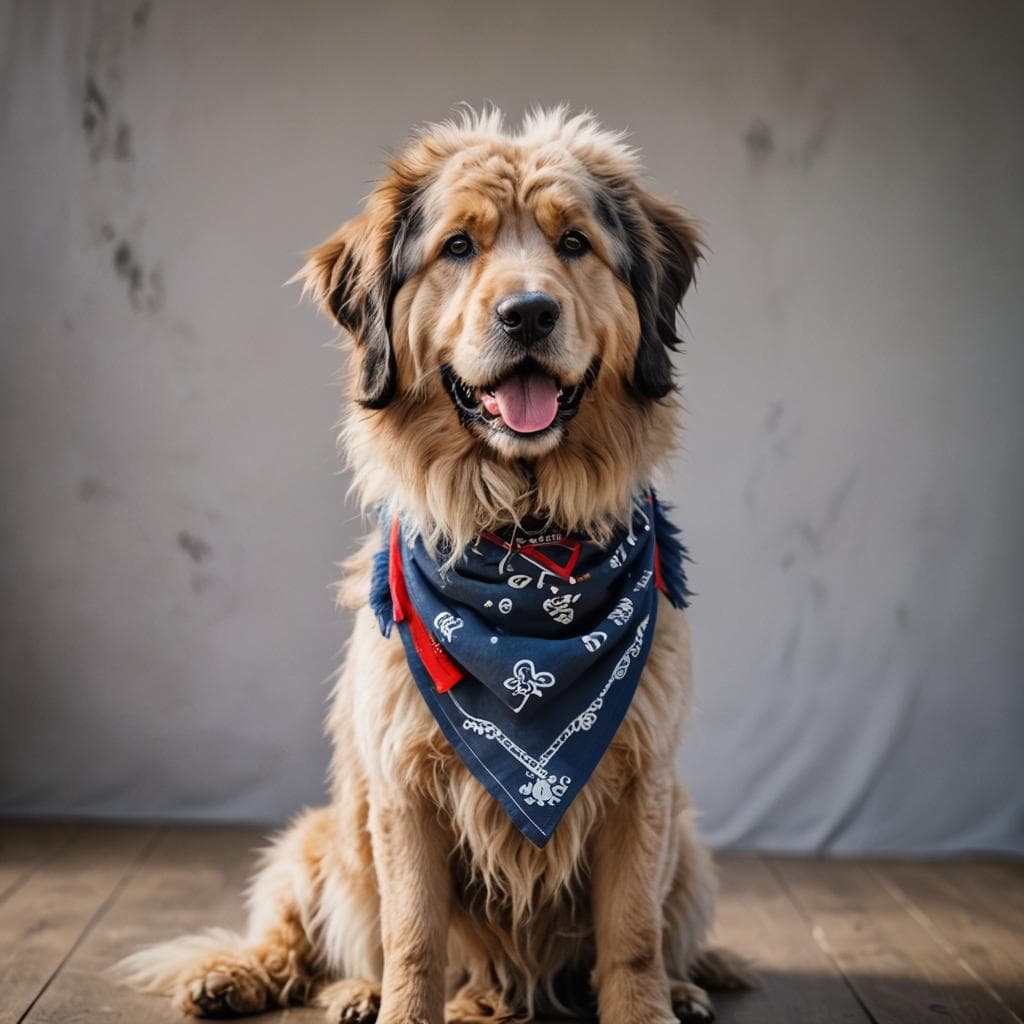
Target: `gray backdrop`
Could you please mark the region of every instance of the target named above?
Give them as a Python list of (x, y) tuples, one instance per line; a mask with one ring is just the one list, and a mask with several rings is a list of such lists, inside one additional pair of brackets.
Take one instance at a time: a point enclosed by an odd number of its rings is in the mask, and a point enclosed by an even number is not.
[(444, 116), (455, 102), (493, 100), (517, 116), (529, 103), (569, 101), (633, 131), (658, 187), (700, 215), (713, 250), (687, 306), (687, 351), (681, 359), (689, 439), (666, 484), (694, 555), (697, 708), (683, 762), (713, 842), (778, 849), (891, 850), (1024, 850), (1021, 410), (1024, 237), (1024, 7), (1017, 3), (481, 3), (49, 3), (0, 4), (0, 107), (3, 564), (0, 808), (5, 813), (278, 820), (321, 798), (327, 752), (319, 722), (349, 622), (333, 610), (329, 587), (359, 528), (334, 456), (337, 357), (330, 326), (280, 285), (297, 266), (297, 254), (356, 211), (385, 152), (417, 121)]

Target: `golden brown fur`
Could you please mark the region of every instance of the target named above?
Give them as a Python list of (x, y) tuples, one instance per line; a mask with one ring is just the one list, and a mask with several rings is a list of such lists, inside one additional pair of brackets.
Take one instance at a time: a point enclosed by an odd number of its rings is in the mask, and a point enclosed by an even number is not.
[[(598, 1011), (607, 1024), (674, 1024), (677, 1012), (701, 1016), (708, 1002), (693, 980), (704, 970), (723, 984), (743, 982), (742, 965), (701, 949), (713, 910), (714, 877), (674, 762), (690, 708), (689, 639), (685, 618), (663, 602), (649, 659), (630, 710), (600, 765), (542, 851), (527, 841), (451, 750), (412, 681), (399, 638), (383, 639), (366, 602), (375, 536), (347, 564), (339, 600), (359, 610), (326, 725), (334, 745), (331, 803), (301, 816), (272, 846), (250, 892), (251, 918), (245, 937), (221, 932), (178, 940), (131, 957), (125, 971), (137, 986), (170, 993), (186, 1013), (246, 1012), (315, 999), (334, 1021), (435, 1024), (521, 1016), (539, 1008), (580, 1007), (592, 971)], [(632, 495), (649, 482), (674, 443), (677, 412), (666, 349), (676, 343), (672, 321), (698, 255), (699, 239), (686, 214), (642, 189), (635, 152), (588, 117), (555, 112), (530, 115), (518, 133), (506, 133), (495, 113), (424, 130), (389, 167), (361, 214), (311, 253), (301, 275), (307, 288), (350, 333), (350, 395), (341, 437), (360, 500), (405, 514), (435, 550), (458, 550), (481, 529), (516, 522), (529, 512), (601, 538), (627, 517)], [(558, 330), (537, 358), (566, 387), (581, 382), (596, 358), (601, 370), (573, 420), (536, 438), (461, 424), (438, 371), (444, 363), (475, 388), (505, 372), (508, 355), (493, 343), (492, 310), (504, 294), (533, 288), (555, 295), (563, 310)], [(556, 254), (557, 239), (570, 227), (585, 233), (592, 251), (573, 261)], [(441, 248), (455, 230), (473, 237), (473, 260), (445, 259)]]

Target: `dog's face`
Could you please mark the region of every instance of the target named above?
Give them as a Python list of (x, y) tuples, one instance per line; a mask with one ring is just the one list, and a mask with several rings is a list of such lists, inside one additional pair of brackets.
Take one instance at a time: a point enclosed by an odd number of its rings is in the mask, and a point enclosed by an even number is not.
[[(389, 442), (424, 447), (423, 431), (445, 434), (447, 446), (479, 464), (529, 464), (532, 477), (542, 476), (545, 463), (591, 454), (590, 462), (638, 458), (632, 440), (673, 387), (669, 351), (676, 346), (675, 311), (692, 277), (700, 240), (683, 211), (650, 195), (639, 185), (636, 154), (588, 116), (569, 118), (557, 112), (531, 116), (517, 134), (505, 134), (496, 114), (427, 129), (395, 160), (360, 215), (312, 253), (302, 273), (308, 287), (355, 340), (354, 398)], [(607, 440), (604, 454), (593, 454)]]
[(439, 373), (462, 425), (485, 444), (506, 456), (537, 457), (565, 440), (568, 425), (593, 386), (605, 360), (629, 353), (639, 335), (636, 303), (615, 270), (624, 257), (616, 238), (597, 219), (594, 188), (579, 160), (565, 147), (532, 148), (487, 140), (466, 149), (451, 158), (422, 193), (422, 234), (404, 243), (416, 275), (395, 295), (417, 373)]

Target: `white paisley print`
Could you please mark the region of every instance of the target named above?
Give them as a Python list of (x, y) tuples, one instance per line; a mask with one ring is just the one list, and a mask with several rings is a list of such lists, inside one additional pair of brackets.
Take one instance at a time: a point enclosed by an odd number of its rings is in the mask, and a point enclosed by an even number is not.
[(463, 619), (449, 612), (441, 612), (435, 617), (434, 622), (435, 629), (442, 635), (447, 642), (452, 642), (454, 632), (462, 628), (464, 624)]
[[(522, 748), (494, 723), (472, 715), (464, 709), (451, 690), (447, 695), (463, 717), (463, 728), (496, 742), (511, 754), (527, 771), (527, 780), (518, 789), (527, 804), (542, 807), (559, 803), (572, 782), (571, 777), (548, 772), (547, 765), (564, 744), (574, 735), (589, 731), (596, 724), (607, 693), (615, 683), (625, 677), (630, 664), (641, 652), (650, 619), (649, 615), (639, 622), (633, 640), (617, 662), (609, 678), (592, 702), (569, 722), (543, 753), (535, 757)], [(545, 687), (555, 683), (551, 673), (537, 673), (532, 661), (525, 659), (515, 664), (514, 673), (523, 666), (522, 676), (536, 680), (539, 676), (548, 676), (551, 682), (539, 684)], [(518, 676), (514, 675), (504, 684), (517, 683)], [(532, 690), (524, 699), (523, 704), (532, 694)]]
[(547, 671), (537, 671), (533, 661), (529, 659), (522, 659), (515, 664), (512, 676), (504, 680), (503, 686), (515, 695), (524, 697), (522, 702), (511, 710), (517, 713), (523, 708), (531, 696), (541, 697), (543, 690), (554, 685), (556, 681), (554, 675)]
[(617, 625), (622, 626), (626, 625), (634, 610), (633, 602), (628, 598), (622, 598), (613, 610), (609, 613), (608, 618)]

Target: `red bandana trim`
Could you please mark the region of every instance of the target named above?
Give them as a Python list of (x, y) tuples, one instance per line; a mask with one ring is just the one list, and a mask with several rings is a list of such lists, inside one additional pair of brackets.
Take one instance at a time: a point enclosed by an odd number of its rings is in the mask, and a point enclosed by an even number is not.
[(463, 671), (447, 654), (431, 633), (426, 629), (409, 598), (401, 566), (400, 520), (396, 517), (392, 525), (390, 539), (389, 581), (393, 607), (394, 622), (407, 621), (416, 651), (429, 674), (438, 693), (446, 692), (456, 685), (464, 676)]

